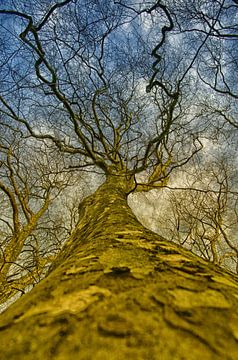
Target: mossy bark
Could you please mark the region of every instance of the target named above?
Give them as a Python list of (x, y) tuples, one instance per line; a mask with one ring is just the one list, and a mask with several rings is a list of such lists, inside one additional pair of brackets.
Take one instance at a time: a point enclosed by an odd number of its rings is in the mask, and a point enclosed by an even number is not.
[(115, 177), (107, 180), (95, 193), (82, 202), (79, 222), (76, 229), (54, 263), (47, 277), (30, 292), (22, 297), (0, 316), (0, 357), (5, 360), (72, 360), (100, 360), (148, 359), (169, 360), (187, 359), (192, 360), (238, 359), (238, 284), (237, 277), (201, 259), (143, 227), (137, 220), (127, 204), (127, 194), (134, 185)]

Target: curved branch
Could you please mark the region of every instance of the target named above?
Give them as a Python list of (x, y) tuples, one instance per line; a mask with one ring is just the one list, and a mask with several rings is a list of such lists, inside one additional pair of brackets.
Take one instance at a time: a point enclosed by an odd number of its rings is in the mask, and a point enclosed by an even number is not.
[(171, 31), (174, 27), (173, 21), (171, 16), (166, 6), (158, 2), (156, 6), (162, 9), (167, 18), (169, 22), (169, 26), (163, 26), (161, 30), (162, 34), (162, 37), (160, 41), (157, 45), (152, 51), (151, 55), (156, 59), (152, 66), (152, 68), (154, 72), (151, 79), (149, 84), (146, 89), (147, 92), (150, 92), (154, 86), (159, 85), (165, 91), (168, 96), (172, 96), (172, 95), (166, 88), (162, 83), (157, 80), (155, 82), (155, 79), (159, 71), (159, 70), (158, 66), (161, 60), (161, 56), (162, 55), (158, 54), (159, 49), (163, 46), (164, 42), (165, 42), (167, 33)]

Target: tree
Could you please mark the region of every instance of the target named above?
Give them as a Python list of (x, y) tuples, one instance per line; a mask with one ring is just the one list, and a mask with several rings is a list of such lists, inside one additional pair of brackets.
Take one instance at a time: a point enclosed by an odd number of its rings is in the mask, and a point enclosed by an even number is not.
[[(3, 61), (1, 65), (6, 82), (0, 98), (2, 114), (11, 122), (25, 126), (30, 136), (54, 145), (65, 157), (65, 167), (69, 169), (90, 168), (104, 176), (104, 183), (91, 195), (83, 200), (79, 207), (79, 219), (75, 229), (52, 264), (48, 274), (33, 290), (10, 307), (0, 318), (1, 343), (0, 349), (6, 359), (103, 359), (189, 358), (195, 359), (235, 359), (237, 354), (238, 284), (236, 276), (200, 258), (144, 228), (138, 221), (127, 204), (128, 195), (136, 191), (148, 191), (166, 184), (173, 170), (187, 163), (203, 146), (201, 135), (206, 129), (206, 124), (198, 121), (203, 114), (193, 113), (196, 103), (192, 100), (201, 87), (194, 87), (195, 75), (189, 77), (207, 40), (212, 35), (210, 29), (202, 42), (186, 39), (184, 50), (197, 48), (183, 64), (179, 52), (169, 52), (167, 57), (158, 57), (157, 50), (169, 47), (168, 33), (185, 32), (180, 26), (185, 20), (178, 14), (188, 14), (189, 6), (187, 2), (171, 2), (167, 7), (159, 1), (139, 3), (128, 5), (121, 1), (80, 1), (67, 0), (55, 3), (48, 1), (36, 2), (36, 7), (17, 1), (11, 1), (12, 9), (5, 5), (0, 11), (8, 27), (8, 36), (2, 37)], [(204, 23), (215, 21), (211, 30), (219, 22), (221, 10), (226, 10), (224, 3), (217, 1), (210, 11), (211, 1), (197, 1), (212, 17), (202, 17)], [(157, 34), (161, 34), (161, 40), (152, 53), (157, 58), (147, 91), (142, 91), (150, 69), (149, 50), (156, 42)], [(11, 45), (7, 48), (3, 41), (7, 38)], [(162, 24), (159, 29), (152, 25), (158, 22)], [(24, 62), (19, 66), (20, 56)]]
[[(230, 159), (222, 158), (217, 158), (213, 155), (210, 160), (203, 164), (203, 170), (198, 168), (199, 165), (194, 161), (194, 169), (189, 168), (183, 183), (183, 188), (176, 187), (176, 184), (168, 189), (165, 193), (168, 199), (166, 203), (167, 209), (162, 210), (164, 214), (158, 214), (160, 228), (164, 236), (182, 245), (208, 260), (228, 268), (232, 271), (237, 272), (237, 252), (236, 237), (237, 215), (237, 192), (233, 190), (236, 185), (236, 171)], [(158, 221), (154, 218), (154, 222)]]
[[(2, 303), (19, 292), (24, 293), (25, 289), (28, 288), (41, 279), (46, 267), (52, 260), (54, 256), (53, 245), (48, 232), (47, 235), (48, 240), (41, 240), (41, 236), (46, 236), (46, 230), (48, 227), (49, 217), (48, 213), (52, 203), (69, 183), (69, 177), (59, 172), (60, 164), (54, 156), (54, 165), (52, 158), (44, 144), (38, 144), (29, 139), (25, 139), (20, 130), (8, 129), (3, 122), (1, 129), (5, 136), (1, 139), (0, 152), (1, 159), (0, 180), (0, 187), (2, 212), (0, 218), (1, 228), (0, 245), (1, 251), (0, 262), (1, 274), (0, 278), (1, 282), (1, 289), (0, 302)], [(29, 150), (29, 141), (31, 145)]]

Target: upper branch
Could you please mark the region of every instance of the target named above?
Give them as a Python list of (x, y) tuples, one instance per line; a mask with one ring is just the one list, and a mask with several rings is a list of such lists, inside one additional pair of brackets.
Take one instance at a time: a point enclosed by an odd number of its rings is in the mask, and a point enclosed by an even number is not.
[(166, 34), (174, 29), (174, 24), (168, 8), (164, 5), (159, 2), (161, 1), (157, 2), (156, 7), (161, 8), (164, 13), (169, 23), (169, 25), (164, 25), (161, 30), (162, 34), (161, 40), (160, 41), (152, 51), (152, 56), (156, 59), (153, 64), (152, 67), (154, 73), (153, 74), (147, 87), (147, 92), (150, 92), (153, 87), (157, 85), (161, 87), (166, 93), (169, 96), (174, 96), (171, 93), (161, 81), (155, 79), (159, 71), (159, 70), (158, 66), (161, 60), (161, 56), (158, 52), (159, 50), (163, 45), (166, 39)]

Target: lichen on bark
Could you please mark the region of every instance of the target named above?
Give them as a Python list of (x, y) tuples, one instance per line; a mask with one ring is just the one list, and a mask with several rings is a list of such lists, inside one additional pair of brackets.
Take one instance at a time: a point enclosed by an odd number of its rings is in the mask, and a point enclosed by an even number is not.
[(133, 186), (113, 179), (108, 180), (92, 195), (81, 203), (81, 216), (75, 230), (54, 263), (47, 277), (28, 294), (24, 296), (0, 316), (0, 352), (5, 360), (35, 360), (39, 359), (54, 360), (76, 359), (117, 360), (131, 359), (180, 360), (185, 359), (196, 360), (200, 359), (209, 360), (236, 360), (238, 355), (238, 284), (237, 277), (211, 264), (143, 227), (138, 221), (127, 204), (127, 194)]

